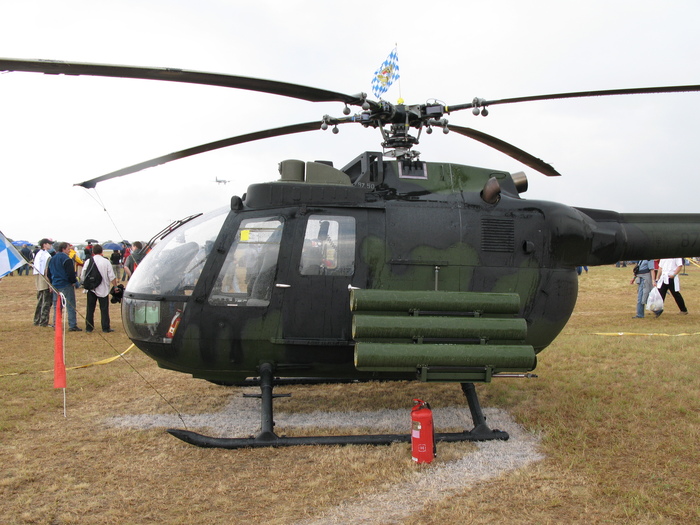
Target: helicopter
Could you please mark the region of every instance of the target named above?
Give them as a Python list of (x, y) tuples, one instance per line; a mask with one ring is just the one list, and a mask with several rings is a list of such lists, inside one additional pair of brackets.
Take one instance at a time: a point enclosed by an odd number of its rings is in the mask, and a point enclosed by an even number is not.
[(409, 435), (286, 437), (274, 433), (273, 388), (283, 384), (407, 380), (460, 383), (475, 427), (461, 432), (435, 434), (438, 441), (508, 439), (508, 432), (488, 428), (473, 385), (502, 377), (533, 377), (539, 355), (561, 332), (575, 308), (578, 286), (576, 267), (612, 264), (621, 260), (700, 256), (700, 214), (627, 214), (522, 198), (528, 186), (526, 174), (452, 163), (422, 161), (416, 148), (422, 133), (439, 129), (482, 142), (548, 177), (561, 175), (550, 164), (506, 142), (478, 130), (449, 123), (447, 115), (464, 110), (486, 117), (491, 106), (557, 99), (700, 91), (700, 85), (589, 91), (489, 100), (478, 98), (454, 106), (435, 102), (413, 105), (372, 100), (364, 93), (351, 95), (295, 84), (240, 76), (175, 69), (0, 58), (0, 71), (133, 78), (239, 88), (314, 102), (343, 103), (343, 115), (240, 135), (164, 155), (77, 184), (84, 187), (196, 154), (266, 138), (329, 129), (336, 134), (340, 125), (358, 124), (381, 132), (381, 150), (361, 152), (340, 168), (327, 161), (281, 160), (276, 181), (252, 184), (242, 196), (232, 196), (228, 207), (188, 217), (167, 227), (147, 243), (148, 252), (129, 282), (122, 299), (122, 319), (129, 339), (160, 366), (223, 385), (255, 385), (261, 388), (261, 432), (252, 438), (213, 437), (177, 428), (168, 432), (196, 446), (230, 448), (316, 444), (391, 443), (411, 440)]

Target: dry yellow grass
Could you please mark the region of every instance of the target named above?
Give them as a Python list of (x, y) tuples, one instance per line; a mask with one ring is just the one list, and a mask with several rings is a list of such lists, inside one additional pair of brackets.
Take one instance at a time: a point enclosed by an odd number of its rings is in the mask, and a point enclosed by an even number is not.
[[(138, 350), (109, 365), (68, 372), (68, 417), (64, 419), (62, 391), (52, 389), (52, 368), (53, 331), (31, 326), (34, 298), (32, 278), (7, 277), (0, 282), (0, 482), (0, 523), (241, 523), (246, 522), (289, 523), (312, 518), (346, 500), (379, 490), (416, 474), (408, 445), (381, 447), (309, 447), (228, 451), (189, 447), (159, 430), (116, 430), (103, 424), (105, 417), (141, 413), (168, 413), (173, 410), (148, 384), (182, 412), (208, 412), (224, 406), (239, 389), (227, 389), (158, 368)], [(542, 432), (544, 461), (450, 495), (405, 519), (405, 523), (481, 522), (530, 523), (688, 523), (700, 520), (698, 433), (700, 429), (700, 336), (602, 336), (595, 333), (616, 332), (679, 334), (700, 332), (700, 269), (689, 268), (682, 289), (691, 314), (680, 317), (670, 296), (662, 318), (633, 320), (635, 289), (628, 284), (631, 270), (604, 266), (582, 276), (578, 307), (562, 335), (540, 356), (537, 380), (503, 380), (478, 387), (483, 405), (507, 408), (525, 427)], [(410, 407), (412, 396), (421, 395), (437, 407), (464, 403), (457, 385), (400, 384), (392, 387), (373, 385), (294, 387), (294, 398), (284, 402), (284, 410), (304, 412), (317, 409), (354, 410)], [(75, 333), (67, 334), (68, 366), (88, 363), (120, 353), (130, 345), (118, 321), (118, 309), (111, 309), (117, 331), (110, 335)], [(470, 444), (442, 445), (438, 465), (462, 456), (472, 448)], [(79, 311), (84, 313), (84, 298), (79, 294)], [(421, 495), (405, 494), (408, 501)]]

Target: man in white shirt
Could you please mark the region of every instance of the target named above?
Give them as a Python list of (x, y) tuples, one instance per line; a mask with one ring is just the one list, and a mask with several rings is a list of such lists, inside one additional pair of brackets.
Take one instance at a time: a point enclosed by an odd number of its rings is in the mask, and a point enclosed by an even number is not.
[(81, 281), (83, 281), (87, 273), (94, 263), (101, 275), (102, 279), (99, 285), (95, 289), (87, 291), (86, 333), (91, 333), (94, 328), (94, 315), (97, 303), (99, 302), (101, 318), (101, 327), (103, 332), (107, 333), (115, 331), (110, 327), (109, 304), (109, 294), (112, 286), (116, 285), (117, 280), (110, 262), (102, 256), (103, 250), (101, 244), (95, 244), (92, 248), (92, 258), (84, 264), (81, 276)]
[[(658, 281), (655, 283), (664, 301), (666, 294), (669, 289), (680, 310), (680, 315), (687, 315), (688, 313), (684, 300), (680, 292), (680, 281), (678, 275), (683, 270), (683, 259), (679, 258), (672, 259), (659, 259), (659, 274)], [(656, 317), (660, 316), (663, 310), (656, 312)]]
[(48, 250), (53, 244), (47, 237), (39, 241), (40, 250), (35, 253), (33, 265), (33, 274), (35, 277), (35, 285), (37, 292), (37, 305), (35, 311), (33, 323), (36, 326), (48, 327), (50, 312), (52, 304), (52, 294), (46, 274), (48, 263), (51, 257)]

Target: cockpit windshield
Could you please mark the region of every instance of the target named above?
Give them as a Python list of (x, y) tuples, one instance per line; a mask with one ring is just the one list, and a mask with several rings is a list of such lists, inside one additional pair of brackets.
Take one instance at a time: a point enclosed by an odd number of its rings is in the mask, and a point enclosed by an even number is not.
[(187, 223), (167, 236), (153, 248), (137, 267), (128, 283), (127, 291), (140, 294), (169, 295), (190, 295), (198, 281), (207, 258), (222, 227), (229, 210), (227, 206), (201, 216)]

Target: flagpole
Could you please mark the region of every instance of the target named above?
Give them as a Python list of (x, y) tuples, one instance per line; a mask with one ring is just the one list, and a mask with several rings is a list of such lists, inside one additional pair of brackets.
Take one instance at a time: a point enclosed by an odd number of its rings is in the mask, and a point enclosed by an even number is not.
[[(63, 339), (62, 344), (62, 349), (63, 373), (65, 378), (65, 371), (66, 353), (65, 349), (66, 335), (67, 315), (62, 318), (63, 323), (62, 336)], [(64, 379), (63, 396), (64, 418), (67, 418), (67, 383), (65, 379)], [(62, 294), (60, 294), (61, 304), (64, 309), (67, 303), (65, 296)]]
[(66, 384), (65, 355), (65, 330), (66, 320), (63, 314), (67, 302), (65, 296), (59, 292), (57, 299), (54, 340), (54, 388), (61, 388), (63, 391), (63, 405), (64, 417), (67, 417)]
[[(399, 98), (397, 102), (399, 104), (403, 104), (404, 101), (402, 95), (401, 82), (401, 78), (399, 75), (398, 79), (399, 97)], [(395, 42), (395, 47), (397, 56), (398, 58), (398, 44), (399, 43)]]
[[(65, 373), (65, 364), (66, 360), (65, 357), (66, 355), (65, 350), (66, 326), (67, 322), (64, 316), (63, 323), (63, 331), (62, 329), (63, 343), (62, 345), (63, 349), (63, 354), (62, 359), (63, 357), (64, 375)], [(67, 385), (64, 384), (63, 391), (63, 412), (64, 418), (67, 418)], [(65, 297), (62, 296), (62, 299), (65, 300)]]

